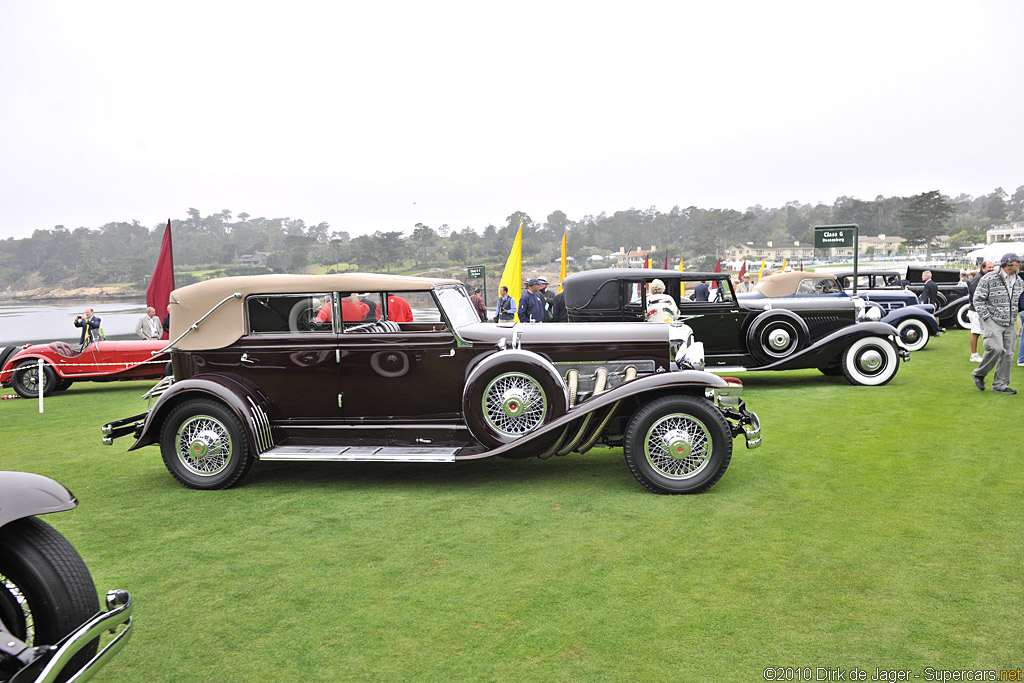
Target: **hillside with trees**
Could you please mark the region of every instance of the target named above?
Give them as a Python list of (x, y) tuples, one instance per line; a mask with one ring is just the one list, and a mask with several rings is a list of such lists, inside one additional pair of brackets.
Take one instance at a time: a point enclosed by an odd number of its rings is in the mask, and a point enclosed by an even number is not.
[[(353, 237), (326, 224), (307, 225), (302, 219), (257, 217), (225, 210), (203, 216), (199, 209), (190, 208), (184, 219), (171, 219), (178, 286), (203, 277), (246, 273), (348, 270), (416, 273), (441, 270), (458, 276), (468, 264), (504, 264), (522, 217), (524, 264), (547, 264), (559, 258), (562, 233), (567, 232), (569, 255), (580, 265), (593, 255), (607, 255), (621, 248), (658, 246), (653, 262), (683, 257), (688, 269), (711, 268), (730, 245), (771, 240), (813, 242), (813, 226), (825, 224), (858, 223), (862, 235), (886, 234), (904, 237), (909, 245), (928, 245), (934, 236), (950, 234), (953, 248), (983, 242), (986, 229), (1012, 220), (1024, 220), (1024, 185), (1011, 195), (999, 187), (988, 195), (951, 197), (932, 190), (910, 197), (878, 197), (870, 201), (843, 196), (830, 205), (793, 202), (774, 208), (756, 206), (743, 210), (675, 206), (667, 211), (634, 208), (575, 219), (556, 209), (542, 221), (517, 211), (502, 225), (456, 228), (421, 224)], [(67, 288), (122, 284), (144, 287), (156, 260), (165, 224), (145, 226), (135, 222), (111, 222), (97, 228), (56, 226), (35, 231), (30, 238), (0, 240), (0, 293), (35, 287)]]

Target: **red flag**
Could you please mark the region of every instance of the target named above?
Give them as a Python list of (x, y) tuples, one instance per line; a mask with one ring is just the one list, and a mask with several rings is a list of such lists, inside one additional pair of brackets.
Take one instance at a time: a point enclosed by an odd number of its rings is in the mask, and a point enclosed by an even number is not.
[[(166, 318), (170, 293), (174, 290), (174, 274), (172, 250), (171, 223), (169, 218), (164, 233), (158, 259), (152, 274), (150, 283), (147, 288), (146, 297), (147, 306), (151, 306), (156, 310), (156, 314), (162, 321)], [(162, 339), (168, 339), (169, 331), (165, 327)]]
[(738, 278), (741, 282), (743, 277), (743, 276), (746, 272), (746, 265), (745, 258), (742, 263), (741, 268), (738, 274)]
[[(716, 273), (721, 273), (721, 260), (718, 260), (716, 267), (714, 271)], [(717, 282), (717, 280), (713, 280), (712, 283), (712, 289), (716, 289), (718, 287)]]
[(666, 256), (665, 256), (663, 268), (664, 270), (668, 270), (668, 255), (666, 251)]
[(800, 271), (803, 272), (804, 270), (803, 265), (801, 260), (800, 265)]

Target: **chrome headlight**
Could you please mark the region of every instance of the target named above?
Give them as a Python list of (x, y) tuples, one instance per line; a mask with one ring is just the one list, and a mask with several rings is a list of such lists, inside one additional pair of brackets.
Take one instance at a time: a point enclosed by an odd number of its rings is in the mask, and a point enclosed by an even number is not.
[(868, 306), (865, 312), (865, 319), (871, 321), (877, 321), (881, 320), (883, 316), (881, 311), (878, 307), (874, 306)]

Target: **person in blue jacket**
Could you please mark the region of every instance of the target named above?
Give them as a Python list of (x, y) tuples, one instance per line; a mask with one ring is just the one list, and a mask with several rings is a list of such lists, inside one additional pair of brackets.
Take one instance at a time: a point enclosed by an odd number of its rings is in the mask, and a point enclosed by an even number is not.
[(80, 340), (80, 344), (83, 349), (93, 342), (101, 340), (102, 336), (100, 329), (100, 318), (94, 315), (94, 309), (88, 306), (84, 311), (84, 316), (76, 316), (74, 326), (82, 328)]
[(520, 299), (518, 309), (519, 322), (535, 322), (539, 323), (544, 321), (544, 301), (538, 293), (542, 285), (539, 279), (533, 278), (528, 281), (526, 291), (524, 291)]

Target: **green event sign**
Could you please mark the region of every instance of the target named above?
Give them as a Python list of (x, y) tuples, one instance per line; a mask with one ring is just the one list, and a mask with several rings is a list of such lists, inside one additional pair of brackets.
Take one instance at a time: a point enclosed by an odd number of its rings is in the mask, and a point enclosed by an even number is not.
[(467, 277), (470, 279), (478, 279), (484, 277), (485, 270), (485, 266), (481, 265), (467, 267)]
[(814, 227), (814, 246), (816, 249), (821, 248), (854, 247), (856, 242), (858, 226), (854, 225), (827, 225)]

